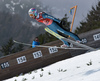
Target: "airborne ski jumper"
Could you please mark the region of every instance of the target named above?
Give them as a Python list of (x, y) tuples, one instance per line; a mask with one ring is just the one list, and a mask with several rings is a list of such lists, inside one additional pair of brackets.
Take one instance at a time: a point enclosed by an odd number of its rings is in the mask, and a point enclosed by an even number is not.
[(58, 31), (59, 32), (60, 32), (66, 35), (68, 35), (75, 39), (76, 41), (81, 42), (81, 40), (78, 36), (71, 32), (65, 30), (61, 28), (58, 24), (59, 23), (60, 25), (61, 21), (60, 20), (55, 18), (55, 17), (52, 16), (47, 14), (48, 13), (42, 12), (38, 13), (36, 9), (34, 8), (30, 8), (32, 9), (29, 9), (28, 13), (30, 17), (38, 21), (39, 22), (44, 23), (47, 27), (46, 26), (45, 30), (59, 39), (65, 44), (61, 45), (61, 47), (69, 47), (70, 46), (68, 42), (60, 38)]

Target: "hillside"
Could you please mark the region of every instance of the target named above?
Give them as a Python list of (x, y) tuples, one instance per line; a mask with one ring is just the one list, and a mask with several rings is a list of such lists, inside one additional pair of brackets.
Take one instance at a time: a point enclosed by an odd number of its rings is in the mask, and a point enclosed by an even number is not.
[(81, 55), (68, 59), (61, 61), (46, 67), (41, 69), (36, 70), (32, 72), (30, 72), (24, 75), (20, 75), (19, 77), (14, 77), (10, 79), (6, 80), (3, 81), (34, 81), (32, 80), (37, 81), (100, 81), (100, 76), (99, 78), (100, 72), (100, 51), (98, 50), (99, 51), (95, 51), (83, 54), (84, 55)]

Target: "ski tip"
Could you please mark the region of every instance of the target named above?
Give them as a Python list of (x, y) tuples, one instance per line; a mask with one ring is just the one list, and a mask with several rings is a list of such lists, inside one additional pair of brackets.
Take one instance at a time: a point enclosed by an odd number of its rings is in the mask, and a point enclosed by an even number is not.
[(13, 42), (16, 42), (14, 39)]

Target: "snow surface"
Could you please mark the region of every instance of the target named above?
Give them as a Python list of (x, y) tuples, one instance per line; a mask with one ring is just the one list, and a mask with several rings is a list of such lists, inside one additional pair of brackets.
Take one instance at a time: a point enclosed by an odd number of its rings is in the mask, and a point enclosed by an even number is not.
[(72, 58), (57, 62), (57, 63), (51, 65), (44, 68), (33, 71), (24, 75), (22, 75), (18, 77), (14, 77), (10, 79), (4, 81), (100, 81), (100, 50), (99, 50), (97, 51), (96, 51), (80, 55)]

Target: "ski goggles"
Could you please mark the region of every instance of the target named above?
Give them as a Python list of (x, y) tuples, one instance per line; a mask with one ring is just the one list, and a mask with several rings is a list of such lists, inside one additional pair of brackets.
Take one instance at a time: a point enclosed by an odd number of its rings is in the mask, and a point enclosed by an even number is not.
[(29, 14), (30, 18), (31, 17), (35, 16), (33, 14)]

